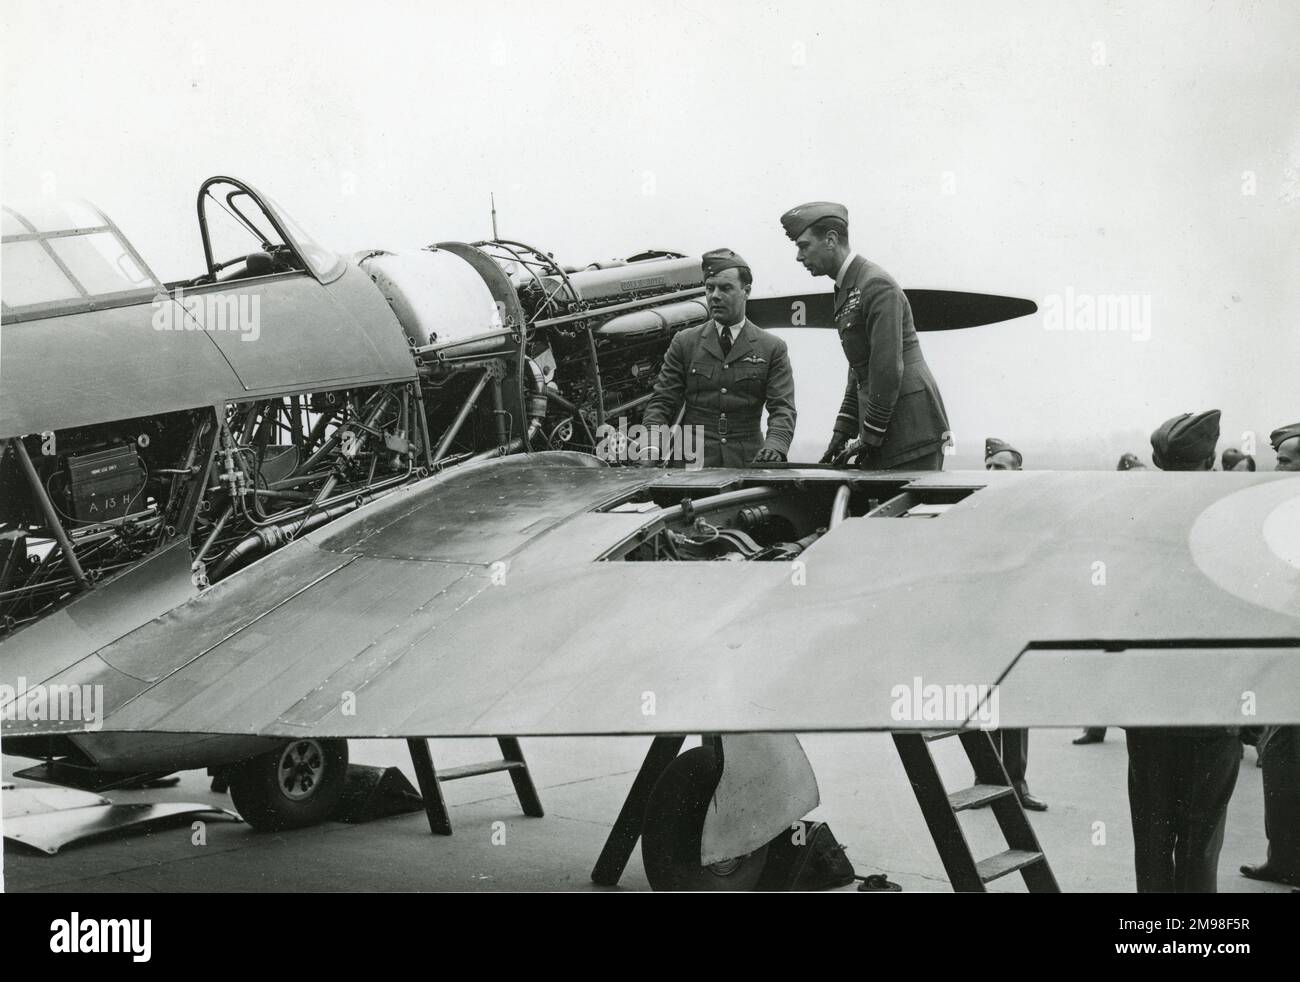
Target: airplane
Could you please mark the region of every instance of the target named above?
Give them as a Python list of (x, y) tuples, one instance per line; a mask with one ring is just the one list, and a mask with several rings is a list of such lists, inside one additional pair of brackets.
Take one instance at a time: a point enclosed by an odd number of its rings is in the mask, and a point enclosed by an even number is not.
[[(102, 213), (76, 227), (6, 210), (5, 274), (11, 246), (45, 251), (19, 270), (53, 266), (68, 282), (58, 291), (5, 292), (3, 396), (5, 563), (0, 589), (13, 630), (0, 645), (0, 679), (15, 695), (36, 687), (100, 685), (107, 701), (94, 729), (74, 720), (3, 720), (4, 752), (43, 759), (41, 779), (94, 789), (194, 766), (223, 771), (239, 811), (258, 828), (296, 827), (325, 819), (339, 798), (349, 738), (378, 737), (713, 734), (720, 739), (645, 772), (678, 794), (649, 795), (631, 810), (653, 883), (740, 887), (758, 882), (769, 843), (816, 802), (814, 783), (793, 732), (888, 730), (911, 735), (936, 728), (929, 713), (898, 713), (900, 685), (983, 692), (950, 726), (969, 727), (996, 690), (1002, 726), (1238, 724), (1243, 691), (1254, 693), (1252, 723), (1295, 723), (1300, 565), (1287, 534), (1298, 496), (1279, 474), (875, 473), (839, 466), (793, 465), (699, 471), (618, 467), (592, 456), (595, 430), (645, 402), (671, 332), (702, 321), (699, 259), (659, 251), (595, 269), (567, 270), (542, 251), (507, 240), (335, 258), (250, 184), (218, 176), (199, 189), (199, 223), (208, 270), (191, 280), (161, 285)], [(919, 329), (952, 329), (1032, 312), (1028, 300), (910, 290)], [(825, 295), (750, 301), (750, 318), (772, 327), (826, 325)], [(261, 248), (216, 262), (208, 224), (222, 212)], [(220, 293), (234, 311), (266, 310), (260, 321), (213, 331), (206, 298)], [(107, 254), (129, 289), (99, 267), (68, 261)], [(51, 332), (71, 327), (82, 343), (50, 349)]]
[[(41, 201), (24, 211), (4, 208), (3, 358), (0, 412), (0, 638), (149, 560), (154, 575), (151, 617), (190, 590), (219, 581), (256, 558), (403, 483), (485, 455), (540, 449), (594, 449), (605, 420), (639, 421), (672, 333), (707, 319), (699, 259), (654, 250), (577, 269), (519, 241), (444, 242), (401, 254), (374, 249), (346, 259), (323, 248), (266, 195), (236, 178), (216, 176), (202, 182), (196, 209), (206, 269), (193, 278), (162, 284), (114, 223), (89, 203)], [(923, 329), (949, 329), (1018, 316), (1034, 308), (1028, 301), (940, 291), (913, 291)], [(829, 322), (829, 294), (755, 300), (752, 315), (759, 323)]]

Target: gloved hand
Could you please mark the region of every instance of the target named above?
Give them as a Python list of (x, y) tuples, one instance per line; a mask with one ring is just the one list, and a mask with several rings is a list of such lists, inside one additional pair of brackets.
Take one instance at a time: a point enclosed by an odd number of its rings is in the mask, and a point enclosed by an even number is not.
[(832, 464), (843, 449), (847, 441), (847, 436), (841, 433), (836, 432), (833, 436), (825, 452), (819, 462), (823, 464)]
[(856, 458), (855, 464), (861, 466), (868, 449), (861, 437), (857, 437), (847, 442), (841, 451), (839, 459), (846, 463), (851, 459)]
[(754, 463), (785, 462), (787, 458), (783, 453), (773, 448), (764, 448), (759, 451), (752, 461)]

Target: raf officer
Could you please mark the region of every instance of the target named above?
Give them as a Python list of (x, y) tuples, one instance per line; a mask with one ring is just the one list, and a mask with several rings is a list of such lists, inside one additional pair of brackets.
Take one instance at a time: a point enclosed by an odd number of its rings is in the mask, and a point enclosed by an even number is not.
[[(1300, 726), (1272, 726), (1265, 728), (1258, 742), (1263, 778), (1265, 832), (1268, 840), (1267, 857), (1265, 863), (1241, 865), (1241, 873), (1249, 878), (1272, 881), (1300, 887)], [(1274, 430), (1270, 436), (1271, 444), (1277, 454), (1276, 471), (1300, 472), (1300, 422)]]
[(1277, 455), (1276, 459), (1275, 470), (1289, 472), (1300, 472), (1300, 423), (1295, 423), (1274, 430), (1270, 435), (1270, 442)]
[[(1134, 839), (1136, 883), (1139, 892), (1216, 892), (1217, 866), (1223, 841), (1227, 807), (1237, 780), (1241, 751), (1237, 728), (1133, 728), (1126, 728), (1129, 759), (1128, 788)], [(1183, 415), (1167, 420), (1152, 434), (1153, 462), (1162, 471), (1208, 471), (1214, 467), (1219, 430), (1219, 410)]]
[(923, 357), (906, 294), (881, 267), (854, 253), (849, 245), (847, 208), (831, 202), (813, 202), (789, 210), (780, 219), (787, 236), (796, 243), (798, 260), (814, 276), (828, 276), (835, 280), (834, 320), (849, 367), (846, 391), (823, 462), (833, 462), (851, 438), (859, 438), (864, 449), (858, 456), (861, 466), (881, 470), (941, 470), (949, 426), (939, 389)]
[[(990, 734), (1002, 760), (1004, 767), (1024, 809), (1035, 811), (1047, 811), (1048, 805), (1029, 791), (1027, 784), (1028, 729), (997, 729)], [(998, 438), (987, 438), (985, 445), (985, 466), (987, 470), (1022, 470), (1023, 461), (1021, 452), (1008, 443)]]
[[(746, 304), (752, 285), (752, 273), (746, 261), (730, 249), (717, 249), (704, 254), (705, 298), (711, 319), (702, 325), (680, 331), (672, 339), (642, 421), (644, 425), (671, 426), (683, 404), (682, 427), (698, 426), (703, 435), (703, 465), (733, 467), (786, 460), (796, 421), (793, 375), (785, 341), (762, 329), (745, 317)], [(768, 413), (766, 437), (761, 430), (761, 414), (765, 405)]]

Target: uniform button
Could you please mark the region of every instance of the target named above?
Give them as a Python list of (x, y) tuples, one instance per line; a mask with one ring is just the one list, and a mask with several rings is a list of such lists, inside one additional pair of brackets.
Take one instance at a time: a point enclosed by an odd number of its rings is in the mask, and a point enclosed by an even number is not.
[(720, 438), (720, 442), (724, 445), (727, 441), (725, 437), (721, 437), (723, 438)]
[(722, 394), (726, 394), (727, 390), (724, 386), (723, 388), (719, 389)]

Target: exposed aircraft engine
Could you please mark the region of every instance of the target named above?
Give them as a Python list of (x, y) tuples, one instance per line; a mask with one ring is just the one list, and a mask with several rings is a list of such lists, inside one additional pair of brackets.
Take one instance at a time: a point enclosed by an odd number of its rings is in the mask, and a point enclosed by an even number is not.
[[(5, 330), (7, 400), (0, 408), (0, 639), (165, 554), (167, 593), (156, 584), (117, 587), (125, 598), (171, 596), (209, 586), (284, 544), (397, 487), (454, 465), (518, 451), (553, 449), (596, 450), (598, 427), (608, 419), (639, 423), (673, 332), (707, 319), (700, 260), (669, 252), (649, 252), (575, 268), (518, 241), (444, 242), (405, 252), (370, 251), (345, 259), (318, 245), (269, 198), (237, 179), (218, 176), (200, 186), (198, 215), (205, 265), (197, 277), (161, 282), (108, 217), (86, 204), (5, 210)], [(76, 283), (35, 276), (20, 260), (34, 250), (53, 254), (90, 235), (109, 246), (81, 250), (63, 273)], [(49, 371), (47, 340), (54, 332), (83, 338)]]
[[(420, 362), (422, 375), (434, 390), (462, 388), (494, 364), (500, 376), (489, 381), (500, 388), (500, 406), (492, 410), (501, 446), (514, 450), (519, 439), (530, 448), (594, 450), (596, 429), (608, 418), (626, 417), (634, 424), (654, 385), (668, 341), (676, 330), (707, 320), (700, 260), (675, 253), (648, 252), (626, 260), (602, 261), (581, 269), (561, 266), (548, 254), (519, 242), (495, 240), (472, 244), (445, 242), (408, 253), (371, 252), (359, 254), (357, 261), (390, 304)], [(464, 422), (449, 404), (431, 408), (432, 430), (459, 433), (457, 421)]]

